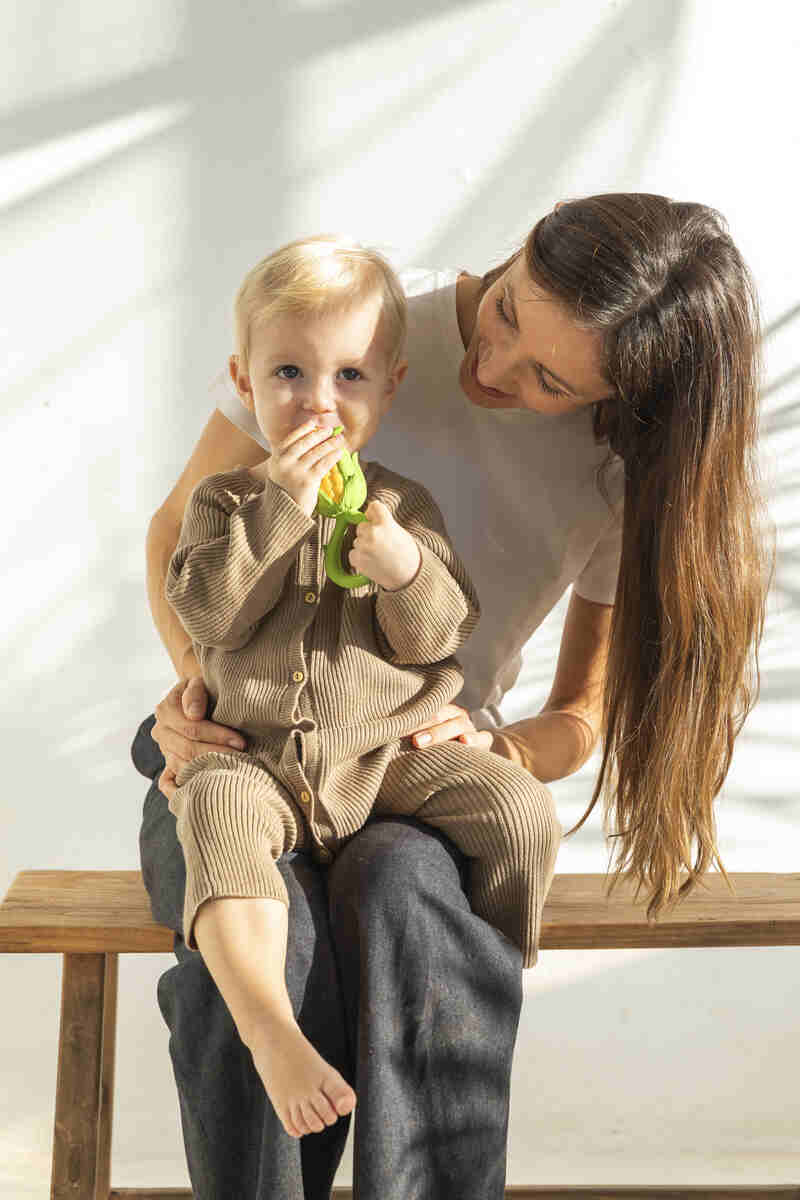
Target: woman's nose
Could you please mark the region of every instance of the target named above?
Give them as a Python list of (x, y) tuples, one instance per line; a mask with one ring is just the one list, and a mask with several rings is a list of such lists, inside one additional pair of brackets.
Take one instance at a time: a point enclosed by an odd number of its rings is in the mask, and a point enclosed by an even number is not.
[(508, 361), (502, 350), (484, 338), (479, 344), (478, 351), (478, 368), (481, 373), (480, 382), (486, 386), (501, 390), (505, 390), (502, 385), (504, 377), (508, 374)]

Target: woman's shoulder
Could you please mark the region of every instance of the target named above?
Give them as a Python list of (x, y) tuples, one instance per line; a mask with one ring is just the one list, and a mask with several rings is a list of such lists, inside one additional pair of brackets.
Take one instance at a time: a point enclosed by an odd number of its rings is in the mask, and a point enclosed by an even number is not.
[(215, 507), (222, 508), (231, 513), (265, 489), (266, 481), (256, 470), (241, 463), (230, 467), (212, 472), (198, 481), (190, 494), (188, 505), (194, 508), (206, 508), (209, 504)]
[(261, 447), (265, 452), (269, 452), (269, 447), (259, 427), (255, 417), (242, 403), (235, 391), (228, 372), (224, 369), (214, 378), (209, 386), (209, 395), (216, 410), (222, 413), (232, 425)]
[(626, 477), (625, 462), (619, 455), (610, 450), (606, 443), (604, 458), (597, 471), (595, 480), (598, 491), (611, 511), (614, 525), (621, 525), (624, 506), (625, 485)]
[(421, 334), (429, 334), (435, 330), (440, 337), (443, 331), (449, 335), (455, 322), (456, 306), (456, 286), (461, 270), (452, 268), (407, 267), (399, 274), (407, 300), (409, 338), (413, 339)]
[(399, 269), (397, 273), (404, 290), (406, 296), (409, 301), (415, 300), (419, 302), (454, 285), (462, 271), (461, 269), (417, 266), (408, 266)]
[(391, 469), (374, 459), (361, 463), (366, 481), (371, 491), (392, 492), (412, 500), (416, 498), (423, 498), (429, 502), (433, 502), (432, 492), (421, 481), (410, 476)]
[(409, 384), (427, 391), (429, 385), (438, 389), (449, 384), (456, 390), (458, 369), (464, 350), (458, 325), (456, 301), (456, 285), (462, 270), (454, 268), (409, 267), (402, 272), (402, 279), (407, 299), (407, 356), (409, 360)]

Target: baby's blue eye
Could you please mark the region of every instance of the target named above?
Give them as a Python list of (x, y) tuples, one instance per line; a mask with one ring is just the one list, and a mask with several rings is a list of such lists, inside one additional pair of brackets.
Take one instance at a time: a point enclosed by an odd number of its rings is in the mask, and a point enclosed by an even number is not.
[[(300, 373), (299, 368), (291, 364), (287, 364), (277, 369), (275, 373), (278, 376), (285, 379), (296, 379)], [(288, 372), (291, 374), (283, 375), (281, 372)]]
[(342, 373), (345, 377), (347, 381), (354, 381), (358, 378), (364, 378), (358, 370), (354, 368), (343, 368)]

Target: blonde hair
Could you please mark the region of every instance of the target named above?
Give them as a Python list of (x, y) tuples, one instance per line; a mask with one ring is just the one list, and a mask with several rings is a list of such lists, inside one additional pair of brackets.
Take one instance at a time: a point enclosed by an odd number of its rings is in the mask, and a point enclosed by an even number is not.
[(248, 271), (239, 287), (234, 304), (234, 339), (240, 370), (247, 372), (253, 325), (284, 313), (303, 315), (322, 315), (350, 306), (379, 289), (383, 297), (383, 319), (390, 368), (395, 365), (403, 347), (406, 331), (406, 299), (397, 275), (381, 254), (340, 234), (322, 234), (294, 240), (270, 254)]

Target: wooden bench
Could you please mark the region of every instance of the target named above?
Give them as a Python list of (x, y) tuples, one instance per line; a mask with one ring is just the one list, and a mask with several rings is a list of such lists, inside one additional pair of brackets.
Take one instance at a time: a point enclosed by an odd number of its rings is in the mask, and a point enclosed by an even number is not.
[[(17, 875), (0, 908), (0, 952), (64, 954), (51, 1187), (51, 1200), (175, 1200), (192, 1196), (189, 1189), (111, 1189), (110, 1180), (118, 954), (172, 952), (173, 933), (152, 920), (148, 897), (138, 871), (24, 871)], [(703, 885), (652, 928), (647, 925), (642, 897), (634, 908), (634, 889), (620, 883), (610, 901), (604, 897), (606, 878), (601, 874), (556, 874), (545, 906), (540, 944), (542, 949), (639, 948), (800, 945), (800, 874), (732, 873), (736, 896), (731, 897), (720, 874), (706, 874)], [(506, 1195), (520, 1198), (547, 1197), (737, 1197), (782, 1196), (800, 1200), (799, 1186), (666, 1188), (662, 1187), (508, 1187)], [(333, 1197), (350, 1197), (350, 1189), (334, 1189)]]

